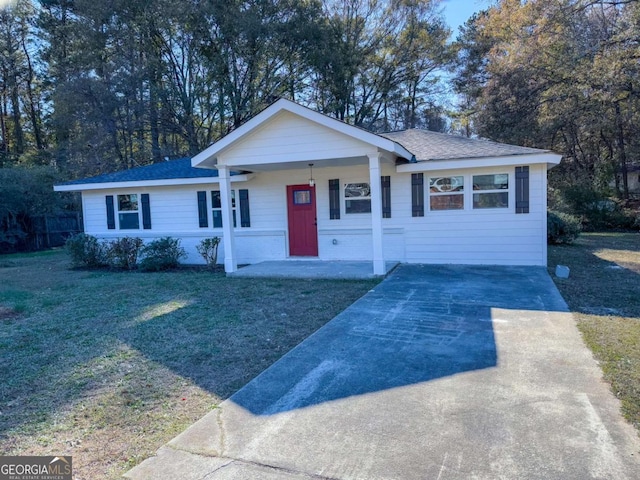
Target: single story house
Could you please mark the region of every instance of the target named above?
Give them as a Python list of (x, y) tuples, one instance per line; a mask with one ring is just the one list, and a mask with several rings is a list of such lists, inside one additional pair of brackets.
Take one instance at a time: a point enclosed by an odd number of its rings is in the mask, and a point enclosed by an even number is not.
[(134, 235), (148, 240), (165, 236), (179, 237), (188, 254), (188, 263), (202, 263), (195, 247), (202, 239), (214, 236), (222, 237), (220, 256), (227, 272), (233, 272), (242, 264), (284, 259), (359, 260), (372, 262), (374, 274), (384, 274), (386, 261), (444, 264), (547, 265), (546, 228), (547, 170), (560, 163), (561, 156), (548, 151), (414, 129), (376, 134), (329, 117), (282, 98), (256, 116), (191, 159), (181, 159), (55, 185), (55, 191), (81, 191), (85, 233), (106, 239)]

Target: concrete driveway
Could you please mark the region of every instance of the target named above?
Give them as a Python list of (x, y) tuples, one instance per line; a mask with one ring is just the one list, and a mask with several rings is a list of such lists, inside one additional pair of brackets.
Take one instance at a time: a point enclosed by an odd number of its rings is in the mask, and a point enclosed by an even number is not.
[(132, 479), (440, 479), (614, 479), (619, 480), (640, 478), (640, 444), (636, 432), (619, 416), (619, 404), (602, 381), (600, 370), (584, 345), (562, 298), (543, 268), (428, 266), (402, 265), (375, 288), (226, 401), (126, 475)]

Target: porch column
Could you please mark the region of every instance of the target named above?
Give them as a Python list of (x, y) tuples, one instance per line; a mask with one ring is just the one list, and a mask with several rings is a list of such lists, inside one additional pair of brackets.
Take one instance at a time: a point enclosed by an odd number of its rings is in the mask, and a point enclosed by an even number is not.
[(235, 248), (231, 192), (230, 174), (227, 166), (217, 165), (221, 200), (221, 207), (223, 234), (224, 258), (225, 272), (229, 273), (237, 271), (237, 264)]
[(385, 263), (383, 255), (383, 243), (381, 187), (380, 152), (367, 154), (369, 161), (371, 200), (372, 236), (373, 248), (373, 271), (374, 275), (384, 275), (386, 272)]

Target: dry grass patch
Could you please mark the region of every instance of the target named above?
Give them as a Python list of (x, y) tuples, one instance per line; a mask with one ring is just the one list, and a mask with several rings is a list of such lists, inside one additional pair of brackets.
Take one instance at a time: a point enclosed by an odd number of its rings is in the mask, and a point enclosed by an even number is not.
[(0, 258), (0, 304), (5, 311), (18, 312), (0, 319), (0, 435), (0, 451), (6, 454), (35, 455), (73, 455), (76, 479), (114, 479), (151, 454), (178, 433), (197, 420), (375, 285), (375, 281), (261, 280), (224, 277), (223, 273), (194, 269), (156, 273), (142, 273), (70, 270), (68, 257), (61, 251), (31, 255), (7, 256)]
[(583, 235), (573, 246), (558, 246), (549, 248), (549, 263), (551, 271), (558, 263), (571, 267), (571, 277), (566, 280), (553, 277), (558, 287), (574, 314), (585, 341), (600, 363), (605, 378), (611, 385), (612, 390), (621, 401), (624, 416), (640, 430), (640, 234), (603, 233)]

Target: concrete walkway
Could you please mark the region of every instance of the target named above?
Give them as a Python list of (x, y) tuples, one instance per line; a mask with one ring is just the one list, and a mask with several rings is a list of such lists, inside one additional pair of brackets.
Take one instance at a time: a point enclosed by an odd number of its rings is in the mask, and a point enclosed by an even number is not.
[(620, 418), (618, 401), (610, 393), (590, 352), (585, 348), (573, 320), (546, 271), (542, 268), (401, 266), (375, 288), (226, 401), (125, 476), (132, 479), (423, 479), (559, 479), (640, 479), (640, 442), (634, 429)]

